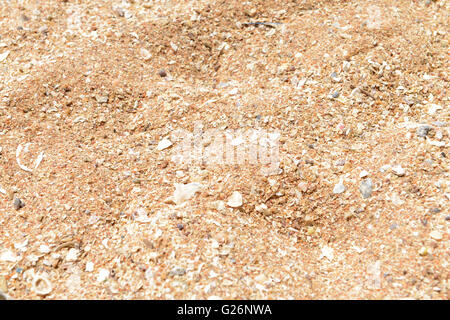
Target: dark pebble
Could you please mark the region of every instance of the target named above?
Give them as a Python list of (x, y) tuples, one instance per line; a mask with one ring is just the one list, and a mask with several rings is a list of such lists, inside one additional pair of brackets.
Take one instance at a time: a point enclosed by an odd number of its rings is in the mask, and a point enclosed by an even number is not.
[(159, 76), (162, 77), (166, 77), (167, 75), (166, 71), (164, 70), (160, 70), (158, 73)]

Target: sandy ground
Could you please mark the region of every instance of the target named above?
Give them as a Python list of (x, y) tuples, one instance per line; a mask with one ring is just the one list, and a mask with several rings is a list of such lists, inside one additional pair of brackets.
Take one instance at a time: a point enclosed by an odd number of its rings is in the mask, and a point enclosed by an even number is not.
[[(449, 106), (448, 3), (444, 1), (273, 1), (115, 1), (21, 1), (2, 1), (0, 7), (0, 298), (25, 299), (448, 299), (450, 192), (449, 167)], [(243, 155), (212, 162), (208, 155), (196, 156), (190, 163), (177, 161), (177, 156), (193, 153), (182, 144), (186, 137), (194, 137), (194, 144), (202, 150), (215, 143), (203, 138), (205, 132), (213, 132), (213, 138), (230, 134), (233, 148), (265, 145), (278, 152), (269, 164)], [(251, 144), (245, 132), (257, 133)]]

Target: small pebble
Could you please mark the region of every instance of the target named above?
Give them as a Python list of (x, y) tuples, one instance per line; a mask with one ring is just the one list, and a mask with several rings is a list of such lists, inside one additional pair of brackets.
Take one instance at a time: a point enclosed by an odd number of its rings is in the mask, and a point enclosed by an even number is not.
[(414, 97), (410, 96), (406, 96), (405, 98), (404, 96), (404, 101), (407, 105), (412, 106), (414, 103)]
[(239, 92), (237, 88), (233, 88), (233, 89), (229, 91), (229, 95), (235, 95)]
[(180, 230), (183, 230), (184, 229), (184, 225), (180, 223), (181, 224), (177, 224), (177, 228)]
[(140, 51), (140, 53), (143, 59), (146, 60), (150, 60), (152, 56), (152, 55), (147, 49), (143, 48), (141, 48)]
[(406, 171), (406, 170), (399, 165), (392, 167), (392, 172), (396, 175), (400, 177), (405, 175)]
[(15, 210), (19, 210), (25, 206), (25, 204), (20, 198), (16, 198), (16, 196), (13, 201), (13, 205)]
[(365, 199), (370, 197), (372, 193), (373, 189), (373, 184), (371, 179), (369, 178), (366, 179), (362, 181), (359, 189), (362, 195)]
[(102, 269), (104, 268), (100, 269), (98, 274), (97, 277), (97, 282), (103, 282), (107, 280), (109, 276), (110, 273), (109, 272), (107, 269)]
[(363, 170), (359, 175), (360, 178), (364, 178), (368, 176), (370, 174), (365, 170)]
[(446, 222), (447, 221), (450, 221), (450, 215), (449, 215), (445, 217)]
[(155, 275), (154, 274), (153, 270), (150, 268), (148, 268), (145, 272), (144, 276), (147, 281), (149, 281), (153, 279)]
[(163, 70), (159, 70), (158, 73), (158, 75), (161, 77), (166, 77), (167, 75), (166, 71), (162, 69)]
[(428, 253), (428, 249), (425, 247), (421, 247), (419, 250), (419, 255), (422, 256), (426, 256)]
[(307, 235), (312, 235), (314, 234), (316, 230), (314, 226), (309, 226), (307, 229)]
[(92, 272), (94, 269), (94, 264), (91, 262), (87, 262), (86, 264), (85, 271), (88, 272)]
[(344, 216), (345, 219), (348, 220), (352, 219), (354, 216), (355, 218), (355, 216), (354, 212), (350, 211), (349, 211), (345, 213)]
[(263, 202), (262, 204), (258, 205), (255, 206), (255, 210), (258, 212), (263, 213), (267, 213), (268, 211), (268, 209), (267, 204), (266, 206)]
[(432, 129), (432, 127), (428, 125), (424, 125), (417, 128), (416, 132), (417, 136), (422, 137), (426, 137), (431, 129)]
[(186, 274), (186, 270), (184, 268), (178, 267), (176, 267), (172, 269), (169, 273), (170, 276), (182, 276)]
[(332, 93), (331, 97), (334, 99), (338, 98), (340, 94), (339, 91), (336, 91)]
[(46, 254), (44, 253), (49, 253), (50, 251), (50, 250), (49, 246), (45, 245), (40, 245), (39, 250), (39, 252), (43, 253)]
[(242, 196), (238, 191), (234, 191), (233, 193), (228, 200), (227, 205), (233, 208), (237, 208), (243, 205), (243, 200)]
[(342, 179), (340, 182), (339, 180), (339, 183), (334, 186), (333, 191), (334, 194), (340, 194), (344, 192), (345, 192), (346, 188), (343, 183)]
[(124, 9), (123, 9), (119, 7), (114, 10), (118, 17), (123, 17), (125, 16), (125, 12)]
[(437, 231), (433, 231), (430, 233), (430, 237), (435, 240), (442, 240), (443, 236), (441, 232)]
[(330, 76), (334, 82), (341, 82), (342, 80), (342, 78), (338, 76), (339, 75), (335, 72), (333, 72)]
[(170, 139), (165, 138), (163, 139), (158, 143), (157, 148), (158, 151), (161, 151), (168, 148), (174, 144), (169, 140)]
[(66, 261), (71, 262), (73, 262), (77, 260), (78, 259), (79, 251), (78, 249), (72, 248), (68, 251), (68, 252), (66, 256)]
[(107, 95), (97, 95), (96, 98), (97, 102), (101, 104), (104, 104), (108, 102), (109, 100), (109, 96)]

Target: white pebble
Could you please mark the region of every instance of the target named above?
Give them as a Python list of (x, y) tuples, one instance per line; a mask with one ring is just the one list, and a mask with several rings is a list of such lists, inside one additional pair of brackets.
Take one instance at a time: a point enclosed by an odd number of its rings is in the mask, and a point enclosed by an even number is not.
[(227, 205), (234, 208), (238, 208), (238, 207), (242, 206), (243, 202), (243, 200), (242, 196), (238, 191), (234, 191), (233, 193), (228, 200)]
[(9, 250), (4, 250), (0, 255), (0, 261), (9, 262), (17, 262), (18, 260), (17, 256), (11, 251)]
[(91, 262), (87, 262), (86, 264), (85, 271), (88, 272), (92, 272), (94, 269), (94, 264)]
[(334, 186), (333, 191), (334, 194), (340, 194), (344, 192), (345, 192), (346, 188), (344, 185), (342, 180), (340, 180), (339, 183)]
[(393, 173), (397, 175), (398, 176), (404, 176), (406, 172), (406, 170), (399, 165), (392, 167), (392, 169)]
[(107, 269), (102, 269), (104, 268), (100, 269), (98, 274), (97, 277), (97, 282), (103, 282), (107, 280), (109, 276), (110, 273), (109, 272)]
[(67, 254), (66, 257), (66, 261), (73, 262), (77, 260), (78, 258), (79, 252), (80, 251), (74, 248), (71, 248)]
[(45, 245), (40, 245), (39, 250), (39, 252), (44, 253), (49, 253), (50, 251), (50, 250), (49, 246)]
[(268, 209), (267, 204), (266, 206), (263, 202), (262, 204), (255, 206), (255, 210), (258, 212), (263, 213), (267, 212)]
[(366, 177), (370, 174), (365, 170), (364, 170), (360, 172), (359, 177), (362, 178)]

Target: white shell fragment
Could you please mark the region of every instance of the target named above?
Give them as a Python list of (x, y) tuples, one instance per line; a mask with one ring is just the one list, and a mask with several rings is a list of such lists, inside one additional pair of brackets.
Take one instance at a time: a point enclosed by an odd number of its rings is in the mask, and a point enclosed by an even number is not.
[(28, 240), (26, 238), (24, 241), (17, 243), (14, 244), (15, 249), (19, 250), (23, 252), (27, 251)]
[(150, 60), (152, 58), (152, 54), (146, 49), (145, 48), (141, 48), (140, 51), (141, 57), (145, 60)]
[(32, 283), (32, 291), (34, 291), (37, 295), (44, 296), (49, 294), (53, 290), (52, 285), (48, 278), (42, 275), (37, 275), (33, 278)]
[(443, 239), (443, 234), (440, 232), (435, 230), (430, 233), (430, 237), (435, 240), (439, 240), (438, 241)]
[(34, 169), (37, 169), (40, 164), (42, 161), (44, 157), (44, 152), (41, 152), (38, 156), (35, 162), (35, 166)]
[(73, 262), (77, 260), (78, 259), (79, 251), (78, 249), (72, 248), (71, 248), (67, 254), (66, 257), (66, 261), (71, 262)]
[(171, 42), (170, 45), (174, 52), (177, 52), (178, 50), (178, 46), (175, 44)]
[(86, 264), (85, 271), (88, 272), (92, 272), (94, 269), (94, 263), (92, 262), (87, 262)]
[[(19, 159), (20, 157), (20, 155), (23, 149), (23, 145), (19, 144), (16, 150), (16, 159), (17, 163), (21, 169), (28, 172), (32, 172), (33, 170), (22, 164), (21, 164)], [(35, 161), (34, 169), (37, 169), (44, 157), (44, 152), (41, 152), (38, 156)], [(29, 144), (27, 144), (25, 148), (26, 150)]]
[(0, 261), (9, 262), (17, 262), (18, 260), (17, 256), (10, 250), (3, 250), (0, 254)]
[(334, 257), (334, 252), (333, 248), (326, 246), (325, 246), (321, 248), (321, 254), (319, 258), (319, 260), (325, 257), (330, 261), (332, 261)]
[(4, 53), (0, 54), (0, 62), (3, 62), (8, 56), (10, 52), (11, 51), (5, 51)]
[(198, 183), (194, 183), (182, 184), (175, 183), (175, 190), (173, 196), (173, 201), (178, 205), (190, 199), (194, 196), (196, 192), (200, 191), (203, 186), (202, 185)]
[(405, 175), (406, 171), (406, 170), (399, 165), (392, 167), (392, 170), (395, 175), (400, 176), (400, 177)]
[(427, 140), (426, 140), (428, 144), (433, 146), (440, 147), (444, 147), (446, 145), (444, 141), (438, 141), (432, 140), (427, 137)]
[(157, 150), (159, 150), (160, 151), (165, 149), (168, 148), (174, 144), (168, 139), (166, 138), (162, 140), (158, 143)]
[(49, 253), (50, 251), (50, 250), (49, 246), (45, 245), (40, 245), (39, 250), (40, 253)]
[(364, 178), (368, 176), (370, 174), (365, 170), (364, 170), (360, 172), (359, 176), (360, 178)]
[(432, 104), (432, 103), (425, 106), (427, 107), (427, 111), (429, 115), (434, 115), (438, 110), (442, 110), (442, 106), (436, 104)]
[(97, 277), (97, 282), (103, 282), (107, 280), (109, 276), (110, 273), (109, 272), (107, 269), (102, 269), (104, 268), (100, 269), (98, 274)]
[(258, 205), (255, 206), (255, 210), (258, 212), (262, 213), (266, 213), (268, 209), (267, 204), (266, 206), (263, 202), (262, 204)]
[(238, 208), (238, 207), (242, 206), (243, 202), (243, 198), (241, 194), (237, 191), (234, 191), (233, 193), (228, 200), (227, 205), (234, 208)]
[[(139, 208), (136, 210), (136, 214), (134, 220), (138, 222), (145, 223), (151, 222), (152, 220), (149, 216), (148, 218), (147, 211), (143, 208)], [(102, 242), (103, 246), (106, 248), (108, 248), (107, 243), (108, 239), (104, 239)]]
[(21, 169), (28, 172), (32, 172), (32, 170), (25, 166), (21, 164), (19, 158), (23, 148), (21, 144), (19, 144), (16, 150), (16, 159), (17, 163)]

